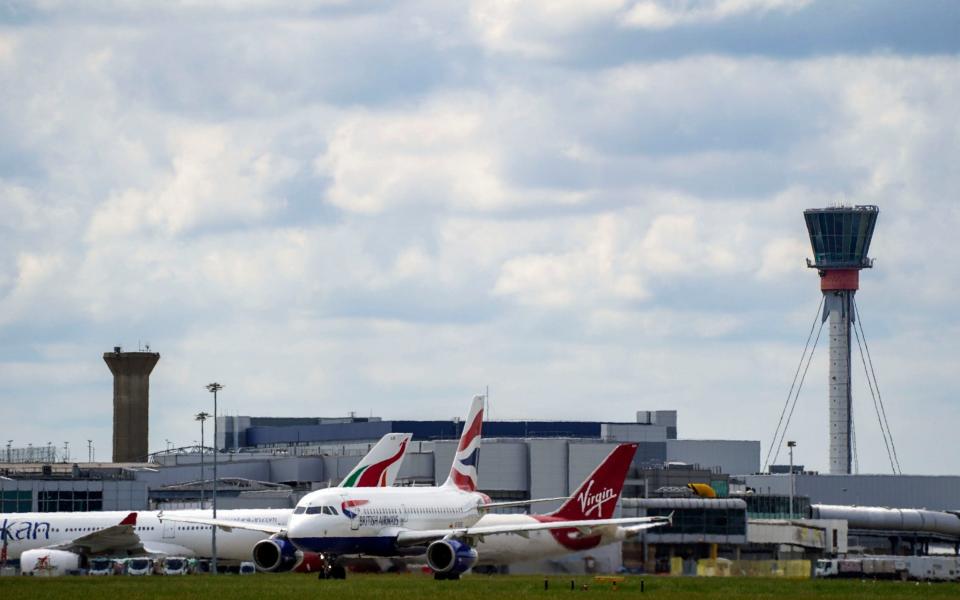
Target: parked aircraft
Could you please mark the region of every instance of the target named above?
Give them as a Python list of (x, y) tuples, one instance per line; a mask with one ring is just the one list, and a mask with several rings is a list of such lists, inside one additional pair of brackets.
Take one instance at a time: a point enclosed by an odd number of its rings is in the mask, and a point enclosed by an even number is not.
[(473, 399), (447, 480), (442, 486), (403, 488), (332, 489), (314, 491), (301, 499), (286, 525), (258, 525), (221, 519), (161, 517), (187, 523), (214, 525), (226, 528), (253, 529), (272, 534), (270, 538), (256, 543), (253, 552), (253, 559), (262, 570), (287, 570), (296, 563), (299, 552), (315, 552), (325, 556), (328, 571), (320, 576), (345, 577), (345, 569), (337, 561), (338, 557), (352, 556), (397, 557), (424, 553), (437, 579), (456, 579), (478, 562), (477, 544), (491, 536), (513, 534), (524, 536), (536, 531), (577, 529), (583, 536), (594, 535), (604, 526), (635, 526), (666, 521), (661, 517), (565, 519), (548, 519), (531, 522), (476, 526), (480, 518), (494, 508), (526, 505), (540, 501), (494, 502), (476, 489), (483, 413), (483, 398), (478, 396)]
[[(30, 572), (40, 565), (50, 574), (78, 568), (92, 556), (122, 556), (155, 555), (206, 557), (212, 556), (210, 525), (161, 520), (163, 511), (53, 513), (13, 513), (0, 515), (0, 551), (10, 560), (19, 559), (22, 572)], [(388, 486), (394, 483), (411, 437), (410, 433), (391, 433), (384, 436), (343, 480), (349, 489), (362, 489), (368, 486)], [(268, 535), (254, 529), (232, 529), (218, 535), (218, 558), (229, 561), (246, 561), (250, 559), (252, 548)], [(275, 527), (285, 526), (293, 509), (246, 509), (217, 511), (224, 518), (237, 522)], [(164, 513), (185, 518), (205, 518), (211, 513), (206, 510), (177, 510)]]
[[(626, 525), (616, 524), (592, 527), (588, 531), (573, 527), (530, 532), (525, 536), (500, 535), (481, 538), (477, 544), (478, 564), (499, 565), (553, 557), (594, 548), (637, 536), (644, 530), (667, 524), (670, 518), (655, 518), (647, 522)], [(638, 444), (621, 444), (615, 448), (583, 482), (570, 498), (554, 511), (543, 515), (507, 514), (486, 514), (475, 525), (479, 528), (495, 526), (518, 525), (549, 522), (554, 523), (612, 518), (630, 466), (637, 449)]]

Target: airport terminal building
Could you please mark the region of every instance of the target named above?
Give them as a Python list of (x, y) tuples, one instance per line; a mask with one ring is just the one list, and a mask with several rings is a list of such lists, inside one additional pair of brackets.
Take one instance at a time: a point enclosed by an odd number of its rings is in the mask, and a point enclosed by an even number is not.
[[(751, 440), (691, 440), (680, 438), (677, 411), (637, 411), (634, 420), (618, 422), (566, 421), (492, 421), (484, 424), (478, 487), (494, 499), (503, 501), (566, 496), (571, 493), (618, 443), (633, 442), (639, 446), (626, 480), (619, 511), (623, 516), (676, 515), (672, 526), (649, 531), (637, 539), (543, 563), (510, 566), (513, 572), (545, 572), (612, 571), (624, 567), (654, 571), (696, 570), (697, 561), (712, 556), (734, 559), (754, 557), (813, 557), (847, 552), (847, 522), (837, 518), (814, 518), (813, 503), (860, 504), (914, 508), (956, 509), (955, 499), (960, 497), (960, 477), (797, 475), (792, 514), (789, 510), (789, 475), (760, 473), (760, 441)], [(401, 485), (433, 485), (445, 481), (463, 424), (457, 421), (384, 420), (376, 418), (283, 418), (231, 416), (218, 418), (218, 497), (220, 508), (290, 508), (310, 490), (337, 485), (382, 435), (392, 432), (414, 433), (396, 484)], [(213, 451), (190, 447), (153, 454), (147, 463), (0, 463), (0, 495), (3, 512), (171, 509), (197, 507), (203, 495), (209, 507)], [(960, 532), (921, 537), (902, 531), (874, 535), (872, 531), (851, 531), (851, 538), (883, 546), (896, 537), (904, 551), (928, 548), (930, 543), (960, 543)], [(693, 497), (687, 483), (704, 483), (716, 490), (721, 499), (709, 500)], [(545, 513), (554, 507), (543, 504), (536, 511)], [(945, 511), (940, 518), (960, 520)]]

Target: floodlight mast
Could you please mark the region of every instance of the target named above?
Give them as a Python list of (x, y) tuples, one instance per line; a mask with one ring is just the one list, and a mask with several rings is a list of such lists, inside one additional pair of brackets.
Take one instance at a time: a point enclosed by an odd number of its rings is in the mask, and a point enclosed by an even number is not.
[(853, 298), (859, 287), (859, 270), (873, 267), (873, 259), (867, 257), (879, 211), (877, 206), (868, 205), (848, 207), (844, 206), (804, 210), (804, 216), (814, 255), (814, 261), (807, 260), (807, 266), (818, 270), (824, 301), (822, 321), (829, 319), (830, 361), (828, 380), (829, 390), (829, 466), (831, 474), (852, 474), (852, 468), (851, 324), (855, 318)]
[[(218, 442), (217, 409), (217, 394), (224, 386), (216, 382), (207, 385), (206, 389), (213, 394), (214, 400), (214, 410), (213, 414), (214, 424), (214, 442), (213, 465), (213, 478), (212, 505), (213, 519), (217, 519), (217, 486), (218, 482), (217, 465), (217, 446)], [(215, 576), (218, 570), (217, 561), (217, 526), (211, 527), (212, 535), (212, 549), (211, 571)]]
[(206, 412), (201, 412), (194, 416), (195, 420), (201, 423), (200, 457), (200, 505), (201, 511), (204, 507), (205, 475), (204, 453), (205, 455), (205, 422), (211, 415)]

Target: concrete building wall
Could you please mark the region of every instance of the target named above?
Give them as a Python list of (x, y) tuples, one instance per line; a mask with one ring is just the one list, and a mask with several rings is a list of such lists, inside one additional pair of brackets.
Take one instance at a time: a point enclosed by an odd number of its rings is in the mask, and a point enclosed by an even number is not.
[[(529, 498), (546, 498), (567, 496), (569, 487), (569, 457), (568, 440), (530, 440), (529, 445), (529, 461), (535, 467), (529, 470)], [(548, 512), (558, 507), (561, 502), (539, 504), (537, 508), (538, 512)]]
[(18, 479), (0, 481), (0, 489), (7, 491), (29, 491), (32, 496), (32, 504), (31, 511), (38, 512), (40, 491), (102, 492), (102, 510), (106, 511), (121, 510), (148, 510), (148, 486), (146, 482), (134, 480), (90, 480), (86, 479), (66, 480), (47, 480)]
[[(219, 478), (235, 477), (263, 481), (271, 481), (270, 459), (240, 459), (238, 455), (222, 455), (218, 457), (217, 474)], [(137, 472), (136, 476), (138, 480), (147, 482), (151, 488), (193, 481), (201, 480), (200, 466), (199, 462), (195, 464), (182, 464), (150, 470), (142, 470)], [(208, 456), (204, 468), (204, 478), (211, 481), (213, 477), (212, 457)]]
[(668, 440), (666, 444), (667, 460), (699, 465), (704, 468), (711, 469), (719, 469), (722, 473), (735, 474), (744, 474), (755, 473), (760, 470), (760, 454), (761, 450), (759, 441), (724, 440)]
[(403, 460), (398, 476), (399, 481), (431, 481), (435, 475), (435, 457), (433, 451), (427, 452), (418, 452), (412, 453), (409, 449)]
[(527, 444), (521, 441), (512, 440), (495, 442), (484, 440), (480, 453), (479, 464), (479, 485), (481, 489), (488, 490), (526, 492), (529, 480), (529, 454)]
[(614, 443), (570, 443), (568, 447), (569, 457), (567, 479), (568, 487), (566, 494), (572, 493), (596, 468), (611, 451), (618, 446)]
[[(454, 441), (439, 441), (434, 443), (434, 481), (439, 485), (445, 481), (449, 473), (451, 467), (458, 443)], [(479, 470), (481, 477), (485, 470), (483, 466), (485, 458), (485, 448), (481, 444), (481, 466)]]
[(326, 472), (324, 468), (324, 460), (320, 457), (289, 457), (270, 460), (270, 482), (305, 482), (320, 481), (326, 478)]
[(605, 423), (601, 425), (601, 440), (606, 441), (629, 442), (662, 442), (668, 439), (666, 426), (638, 424), (625, 424)]

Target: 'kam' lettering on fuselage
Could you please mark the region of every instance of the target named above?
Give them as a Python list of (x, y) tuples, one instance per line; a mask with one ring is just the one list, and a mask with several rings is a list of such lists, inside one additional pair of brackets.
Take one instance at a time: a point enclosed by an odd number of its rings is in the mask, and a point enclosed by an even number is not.
[(0, 525), (0, 541), (19, 541), (41, 539), (49, 539), (51, 526), (49, 522), (11, 521), (5, 518)]

